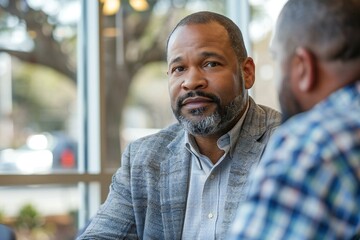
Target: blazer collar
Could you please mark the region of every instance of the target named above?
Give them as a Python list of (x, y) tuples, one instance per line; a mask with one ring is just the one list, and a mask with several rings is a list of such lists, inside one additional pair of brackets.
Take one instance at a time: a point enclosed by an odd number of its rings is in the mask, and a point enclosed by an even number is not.
[(223, 226), (229, 226), (234, 218), (237, 211), (236, 210), (240, 202), (244, 201), (247, 194), (248, 180), (248, 176), (254, 167), (256, 167), (267, 144), (259, 140), (261, 139), (267, 129), (266, 124), (266, 114), (263, 109), (257, 106), (254, 101), (250, 98), (250, 106), (237, 142), (233, 157), (228, 183), (227, 195), (226, 199)]

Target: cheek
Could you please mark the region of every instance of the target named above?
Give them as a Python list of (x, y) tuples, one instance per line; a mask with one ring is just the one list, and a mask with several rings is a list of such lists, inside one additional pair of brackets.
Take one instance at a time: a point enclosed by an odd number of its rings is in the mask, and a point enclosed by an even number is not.
[(245, 89), (245, 88), (242, 76), (240, 75), (241, 73), (237, 74), (229, 73), (228, 74), (219, 76), (217, 76), (212, 80), (214, 81), (209, 81), (209, 85), (213, 91), (215, 91), (222, 95), (224, 98), (228, 98), (230, 99), (243, 93)]
[(280, 94), (284, 78), (283, 76), (282, 69), (281, 70), (280, 66), (276, 65), (275, 68), (275, 86), (278, 93), (279, 94)]
[(168, 88), (171, 104), (173, 107), (176, 102), (176, 98), (177, 100), (181, 87), (180, 89), (180, 84), (176, 83), (177, 82), (170, 79), (169, 80), (168, 84)]
[(285, 100), (289, 100), (288, 98), (288, 94), (290, 89), (289, 89), (284, 81), (285, 80), (281, 80), (282, 84), (279, 84), (278, 89), (277, 87), (278, 91), (279, 101), (282, 106), (284, 107), (284, 105), (285, 105), (287, 101)]
[(287, 101), (292, 94), (291, 88), (290, 77), (290, 73), (286, 68), (282, 66), (278, 66), (276, 69), (276, 80), (275, 82), (279, 97), (282, 104), (287, 104)]
[(220, 104), (223, 106), (225, 106), (234, 101), (237, 97), (242, 96), (243, 99), (244, 97), (244, 92), (246, 91), (242, 91), (240, 86), (231, 85), (227, 85), (225, 89), (224, 86), (223, 86), (216, 88), (215, 92), (214, 93), (219, 97), (221, 102)]

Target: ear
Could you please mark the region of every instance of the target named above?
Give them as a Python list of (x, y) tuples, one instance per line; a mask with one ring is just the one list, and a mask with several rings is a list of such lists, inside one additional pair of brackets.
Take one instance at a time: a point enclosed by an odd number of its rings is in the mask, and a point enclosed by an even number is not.
[(294, 58), (293, 67), (294, 70), (293, 73), (296, 76), (297, 82), (296, 84), (300, 92), (309, 92), (313, 90), (316, 85), (316, 63), (314, 55), (307, 49), (303, 48), (304, 47), (300, 47), (296, 49)]
[(255, 65), (253, 60), (251, 57), (247, 57), (243, 62), (242, 64), (243, 78), (245, 84), (245, 88), (248, 89), (250, 89), (253, 85), (255, 81)]

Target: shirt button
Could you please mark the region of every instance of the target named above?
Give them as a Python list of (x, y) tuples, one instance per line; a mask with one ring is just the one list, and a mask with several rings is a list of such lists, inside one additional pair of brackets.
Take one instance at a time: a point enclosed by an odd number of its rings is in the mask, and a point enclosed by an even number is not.
[(214, 174), (210, 175), (210, 179), (212, 180), (216, 177), (213, 175)]
[(214, 217), (213, 213), (209, 213), (208, 216), (209, 219), (212, 219)]

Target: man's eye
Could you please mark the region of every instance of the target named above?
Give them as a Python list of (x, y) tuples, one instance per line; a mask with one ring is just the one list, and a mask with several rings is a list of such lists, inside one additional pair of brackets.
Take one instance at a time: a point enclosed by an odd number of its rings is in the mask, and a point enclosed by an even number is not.
[(215, 67), (219, 65), (219, 63), (215, 62), (207, 62), (205, 65), (205, 67)]
[(184, 71), (185, 68), (181, 66), (177, 66), (179, 67), (174, 67), (172, 71), (173, 72), (180, 72)]

